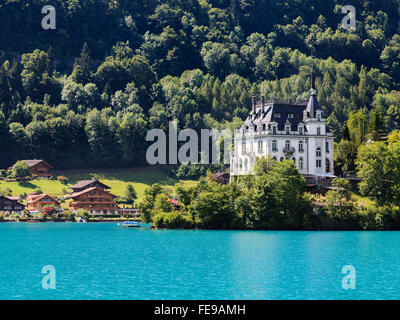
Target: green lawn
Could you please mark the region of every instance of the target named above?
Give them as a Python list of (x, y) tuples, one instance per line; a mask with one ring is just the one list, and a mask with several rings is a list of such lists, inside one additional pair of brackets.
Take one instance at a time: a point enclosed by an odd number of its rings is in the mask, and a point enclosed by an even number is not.
[(145, 189), (155, 183), (159, 183), (165, 186), (173, 188), (176, 183), (181, 182), (187, 185), (192, 185), (196, 184), (196, 181), (190, 180), (180, 180), (168, 177), (166, 173), (163, 170), (155, 169), (154, 170), (132, 171), (119, 171), (99, 173), (92, 173), (89, 171), (80, 173), (62, 172), (58, 172), (57, 175), (63, 175), (69, 179), (69, 183), (65, 185), (55, 180), (46, 180), (40, 179), (27, 182), (8, 182), (0, 181), (0, 189), (10, 188), (12, 190), (14, 197), (25, 193), (29, 194), (35, 189), (39, 187), (45, 193), (56, 196), (63, 196), (63, 190), (81, 180), (85, 180), (90, 179), (94, 176), (111, 188), (110, 192), (118, 196), (123, 196), (126, 187), (129, 183), (133, 185), (137, 193), (139, 202), (141, 200)]

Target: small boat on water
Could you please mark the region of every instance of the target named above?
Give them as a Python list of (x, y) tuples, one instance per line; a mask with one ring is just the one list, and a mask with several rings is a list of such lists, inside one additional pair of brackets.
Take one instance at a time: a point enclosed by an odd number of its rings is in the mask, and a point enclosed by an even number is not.
[(136, 221), (125, 221), (120, 225), (123, 227), (140, 227), (140, 224)]

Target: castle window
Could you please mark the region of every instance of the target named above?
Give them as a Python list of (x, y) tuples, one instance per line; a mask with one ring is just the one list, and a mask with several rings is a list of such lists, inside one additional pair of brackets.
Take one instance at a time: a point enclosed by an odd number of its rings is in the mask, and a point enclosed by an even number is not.
[(273, 134), (276, 135), (277, 133), (277, 129), (275, 125), (271, 128), (273, 129)]
[(329, 147), (329, 142), (326, 142), (326, 153), (329, 153), (330, 152)]
[(288, 118), (290, 119), (294, 118), (294, 114), (292, 113), (288, 113)]
[(319, 112), (317, 115), (317, 120), (320, 121), (321, 121), (321, 115)]
[(319, 146), (316, 150), (316, 155), (317, 157), (321, 157), (321, 149)]
[(286, 141), (285, 144), (285, 148), (288, 149), (290, 148), (290, 141)]
[(317, 159), (316, 162), (316, 166), (317, 168), (321, 168), (322, 164), (322, 161), (319, 159)]
[(298, 147), (299, 151), (304, 151), (303, 146), (303, 141), (299, 141), (299, 146)]
[(296, 158), (294, 157), (293, 156), (292, 160), (295, 164), (296, 162)]
[(241, 159), (240, 160), (240, 169), (241, 171), (243, 167), (243, 163)]
[(271, 158), (275, 161), (277, 161), (277, 158), (275, 157)]
[(302, 135), (303, 135), (303, 128), (301, 125), (299, 128), (299, 134)]
[(280, 159), (280, 161), (281, 163), (284, 159), (282, 156)]
[(278, 141), (274, 140), (272, 142), (272, 151), (277, 151), (277, 142)]
[(242, 142), (242, 153), (246, 153), (246, 143), (244, 142)]
[(277, 112), (272, 114), (274, 115), (273, 116), (276, 118), (281, 118), (281, 113)]
[(326, 159), (326, 173), (329, 173), (330, 171), (330, 163), (329, 159)]
[(258, 141), (258, 151), (260, 154), (263, 150), (263, 142), (262, 141)]
[(286, 134), (290, 134), (290, 127), (288, 124), (286, 127)]
[(301, 156), (299, 159), (299, 170), (303, 170), (303, 159)]
[(267, 130), (266, 129), (266, 125), (264, 123), (262, 129), (263, 127), (263, 131)]
[(319, 127), (317, 127), (317, 135), (320, 135), (321, 133), (321, 128)]
[(254, 129), (255, 133), (257, 130), (257, 126), (255, 124)]

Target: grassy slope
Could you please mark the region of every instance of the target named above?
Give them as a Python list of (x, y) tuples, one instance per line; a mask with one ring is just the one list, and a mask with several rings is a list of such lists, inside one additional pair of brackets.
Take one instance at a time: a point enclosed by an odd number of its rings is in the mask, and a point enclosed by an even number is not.
[(181, 181), (186, 185), (192, 185), (196, 183), (195, 181), (189, 180), (184, 181), (168, 177), (164, 171), (157, 169), (153, 170), (123, 171), (107, 172), (91, 174), (90, 171), (80, 173), (66, 172), (60, 172), (57, 174), (65, 176), (70, 179), (68, 185), (64, 185), (56, 180), (43, 180), (43, 179), (20, 183), (16, 182), (8, 182), (0, 181), (0, 189), (10, 188), (15, 196), (25, 193), (29, 194), (38, 187), (40, 187), (44, 193), (56, 196), (62, 196), (63, 194), (62, 190), (76, 183), (77, 181), (82, 180), (91, 179), (92, 175), (96, 176), (101, 182), (109, 186), (112, 193), (118, 196), (123, 196), (126, 186), (130, 183), (133, 185), (138, 195), (139, 202), (143, 196), (144, 190), (149, 186), (155, 183), (159, 183), (172, 188), (175, 184)]

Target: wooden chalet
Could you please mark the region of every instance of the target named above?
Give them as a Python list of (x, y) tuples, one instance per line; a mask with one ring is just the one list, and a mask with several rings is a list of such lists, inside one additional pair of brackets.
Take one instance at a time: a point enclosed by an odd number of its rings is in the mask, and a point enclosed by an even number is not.
[(97, 187), (91, 187), (75, 193), (66, 196), (66, 199), (70, 199), (74, 200), (70, 203), (69, 207), (71, 211), (76, 211), (80, 209), (88, 210), (90, 214), (97, 214), (101, 215), (110, 214), (118, 214), (118, 208), (114, 204), (114, 199), (118, 197), (114, 195), (107, 191)]
[(69, 188), (72, 190), (72, 193), (77, 193), (89, 188), (95, 187), (100, 189), (105, 190), (110, 189), (111, 188), (106, 185), (97, 180), (97, 179), (94, 178), (90, 180), (84, 180), (80, 181), (74, 185)]
[(51, 196), (47, 194), (40, 194), (34, 193), (27, 196), (27, 209), (30, 211), (43, 211), (44, 209), (45, 208), (54, 207), (56, 210), (59, 209), (60, 203), (56, 198)]
[(22, 212), (25, 208), (25, 206), (19, 202), (19, 197), (5, 196), (0, 194), (0, 212), (15, 212), (22, 213)]
[[(48, 177), (52, 175), (49, 172), (50, 169), (53, 169), (53, 166), (52, 166), (45, 161), (43, 160), (39, 160), (33, 159), (35, 160), (21, 160), (24, 161), (28, 164), (30, 173), (37, 176), (42, 177)], [(13, 166), (7, 169), (12, 170)]]

